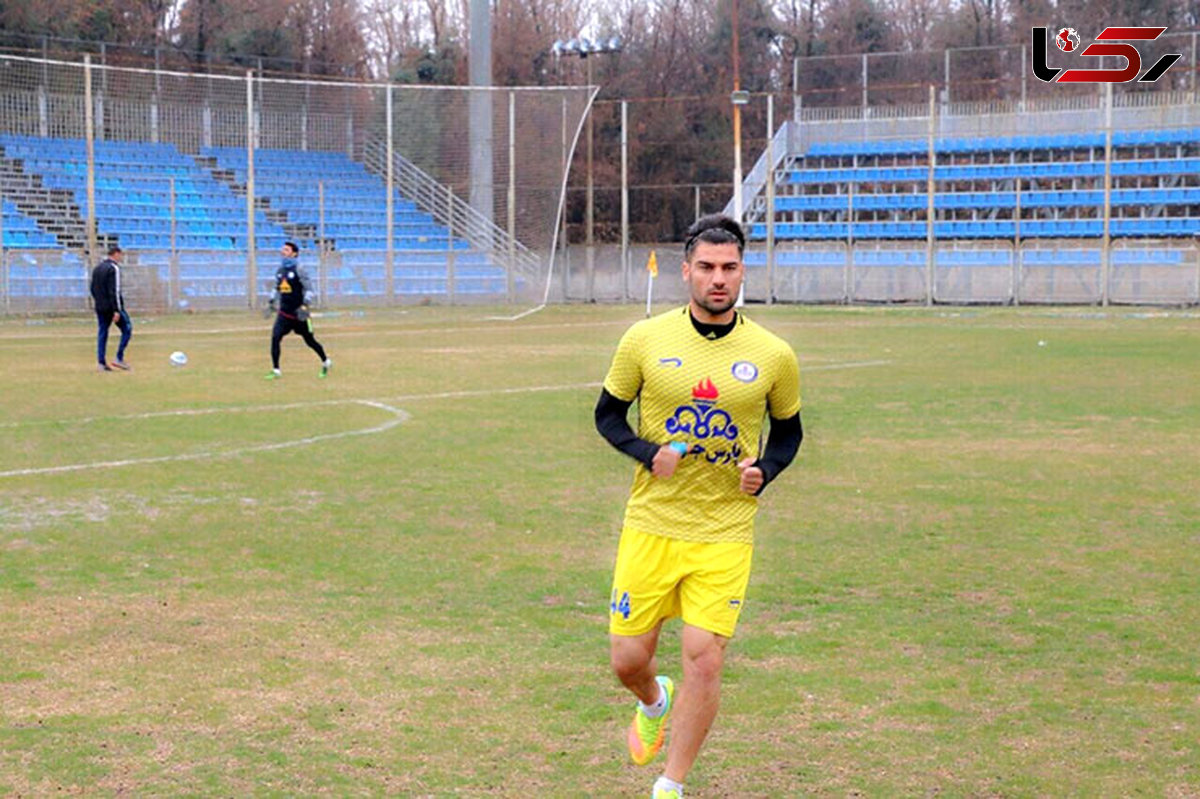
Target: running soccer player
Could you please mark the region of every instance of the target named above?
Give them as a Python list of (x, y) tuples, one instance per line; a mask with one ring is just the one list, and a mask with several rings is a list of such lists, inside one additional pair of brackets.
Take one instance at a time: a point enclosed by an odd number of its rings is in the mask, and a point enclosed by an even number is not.
[(273, 369), (266, 375), (266, 379), (273, 380), (281, 377), (280, 360), (282, 338), (292, 332), (299, 334), (307, 345), (318, 355), (322, 362), (318, 377), (326, 378), (332, 365), (322, 346), (313, 335), (308, 303), (315, 294), (315, 285), (308, 274), (300, 265), (298, 259), (299, 250), (295, 243), (288, 241), (281, 246), (281, 264), (275, 275), (275, 286), (268, 306), (277, 312), (271, 340), (271, 354)]
[[(634, 324), (621, 338), (595, 410), (596, 427), (607, 441), (638, 462), (620, 536), (609, 609), (611, 665), (617, 677), (639, 700), (626, 738), (632, 759), (640, 765), (652, 761), (663, 745), (668, 716), (674, 718), (665, 769), (652, 788), (653, 799), (682, 799), (683, 785), (717, 714), (724, 654), (745, 600), (753, 550), (753, 523), (759, 494), (793, 459), (801, 443), (799, 372), (796, 356), (786, 343), (734, 310), (743, 278), (744, 232), (734, 220), (719, 214), (700, 218), (688, 231), (681, 273), (690, 293), (689, 305)], [(656, 648), (664, 619), (682, 617), (682, 682), (677, 698), (673, 680), (657, 673)], [(639, 404), (637, 433), (629, 426), (626, 413), (636, 399)], [(760, 449), (764, 417), (769, 413), (772, 421), (765, 448)]]

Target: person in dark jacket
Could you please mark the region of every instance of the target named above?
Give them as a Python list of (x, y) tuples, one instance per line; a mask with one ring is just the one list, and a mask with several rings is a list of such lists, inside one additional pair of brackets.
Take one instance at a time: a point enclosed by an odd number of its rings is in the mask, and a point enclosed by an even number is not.
[(265, 378), (272, 380), (282, 377), (280, 367), (281, 339), (289, 333), (297, 332), (322, 361), (319, 377), (325, 379), (332, 365), (322, 346), (313, 335), (308, 304), (315, 300), (315, 283), (298, 262), (298, 246), (290, 241), (283, 244), (281, 250), (281, 264), (275, 275), (275, 284), (270, 301), (270, 308), (277, 312), (271, 340), (272, 371)]
[[(120, 263), (123, 257), (123, 250), (115, 244), (109, 248), (107, 257), (94, 268), (91, 275), (90, 290), (98, 323), (97, 344), (98, 369), (103, 373), (116, 369), (127, 371), (131, 368), (125, 360), (125, 352), (132, 335), (132, 322), (126, 310), (122, 292)], [(115, 322), (121, 334), (116, 354), (116, 359), (110, 366), (106, 357), (109, 328)]]

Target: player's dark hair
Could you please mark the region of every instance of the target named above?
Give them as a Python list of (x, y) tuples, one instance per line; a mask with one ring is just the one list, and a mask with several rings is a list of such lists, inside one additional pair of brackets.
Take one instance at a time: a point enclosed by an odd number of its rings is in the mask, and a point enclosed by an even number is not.
[(712, 214), (700, 218), (689, 227), (686, 233), (685, 244), (685, 259), (690, 261), (694, 248), (698, 242), (717, 244), (736, 243), (740, 257), (744, 253), (745, 241), (745, 235), (739, 223), (724, 214)]
[(284, 246), (289, 248), (294, 256), (295, 255), (298, 254), (299, 250), (298, 246), (294, 242), (290, 241), (285, 241)]
[(108, 247), (107, 254), (110, 256), (124, 252), (118, 244), (113, 244)]

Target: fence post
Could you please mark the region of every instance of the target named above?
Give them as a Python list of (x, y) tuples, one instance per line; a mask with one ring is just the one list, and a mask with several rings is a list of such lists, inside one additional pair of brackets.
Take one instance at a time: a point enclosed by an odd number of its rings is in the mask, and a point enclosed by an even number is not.
[[(562, 232), (562, 245), (559, 249), (562, 255), (562, 267), (563, 301), (567, 302), (569, 298), (570, 284), (570, 272), (569, 241), (567, 217), (568, 206), (567, 197), (567, 185), (564, 179), (563, 186), (563, 196), (560, 204), (562, 208), (561, 218)], [(568, 113), (565, 95), (562, 100), (561, 113), (561, 168), (567, 171), (568, 145), (567, 121)]]
[(176, 299), (178, 295), (179, 264), (178, 259), (177, 234), (177, 199), (175, 178), (172, 176), (169, 181), (170, 249), (168, 267), (168, 290), (167, 294), (168, 310), (176, 308)]
[[(585, 208), (585, 227), (586, 247), (585, 251), (586, 281), (586, 301), (590, 303), (595, 301), (594, 289), (595, 279), (594, 224), (595, 207), (594, 196), (594, 126), (595, 104), (594, 101), (587, 112), (586, 127), (586, 185)], [(585, 57), (588, 85), (592, 86), (592, 63), (594, 59)]]
[(1108, 307), (1110, 299), (1111, 257), (1111, 229), (1112, 155), (1112, 110), (1112, 83), (1106, 83), (1104, 93), (1105, 127), (1104, 197), (1103, 216), (1103, 231), (1101, 261), (1101, 306)]
[(866, 112), (869, 106), (868, 87), (868, 55), (864, 52), (861, 57), (861, 103), (862, 109)]
[(318, 278), (318, 292), (325, 306), (329, 304), (327, 271), (326, 266), (327, 246), (325, 234), (325, 205), (324, 180), (318, 180), (318, 263), (319, 267)]
[(510, 89), (509, 94), (508, 133), (508, 188), (506, 205), (507, 209), (507, 231), (508, 237), (507, 246), (508, 266), (506, 270), (506, 299), (511, 304), (515, 298), (515, 277), (514, 272), (516, 268), (515, 254), (516, 234), (516, 154), (515, 142), (516, 128), (516, 93)]
[(97, 239), (96, 230), (95, 195), (94, 131), (91, 56), (85, 53), (84, 60), (85, 115), (86, 171), (86, 193), (88, 206), (86, 218), (87, 232), (87, 259), (89, 264), (96, 260)]
[(943, 102), (949, 104), (951, 97), (951, 48), (944, 49), (944, 95)]
[[(854, 248), (855, 244), (853, 223), (854, 215), (854, 192), (856, 183), (852, 180), (847, 183), (847, 226), (846, 249), (846, 260), (849, 277), (849, 292), (847, 296), (847, 303), (852, 302), (854, 286)], [(857, 163), (857, 156), (854, 161)]]
[(621, 104), (621, 258), (622, 284), (622, 297), (626, 302), (631, 298), (630, 293), (629, 234), (629, 196), (628, 173), (628, 102), (622, 99)]
[(1200, 239), (1193, 238), (1193, 254), (1196, 263), (1195, 286), (1195, 300), (1196, 304), (1200, 304)]
[(160, 142), (159, 119), (159, 105), (161, 97), (161, 73), (160, 48), (156, 46), (154, 50), (155, 62), (155, 71), (154, 75), (155, 85), (154, 92), (151, 99), (151, 106), (150, 110), (151, 118), (151, 141), (156, 144)]
[(799, 57), (793, 57), (792, 81), (793, 93), (792, 118), (798, 121), (802, 101), (800, 92), (799, 81)]
[(932, 83), (929, 87), (929, 110), (928, 137), (927, 204), (926, 255), (927, 260), (926, 273), (926, 293), (925, 302), (927, 306), (932, 306), (934, 301), (935, 238), (934, 220), (935, 216), (935, 172), (936, 154), (935, 149), (936, 107), (936, 88)]
[(246, 109), (247, 117), (246, 124), (247, 172), (246, 195), (247, 229), (247, 245), (248, 253), (247, 262), (246, 295), (248, 307), (254, 308), (255, 299), (255, 284), (257, 277), (257, 247), (255, 223), (255, 127), (253, 70), (246, 70)]
[(767, 95), (767, 136), (766, 163), (768, 170), (766, 186), (767, 217), (766, 224), (767, 248), (767, 295), (766, 302), (769, 306), (775, 302), (775, 268), (776, 264), (775, 251), (776, 242), (775, 229), (775, 191), (774, 160), (774, 98), (772, 93)]
[(456, 265), (455, 260), (454, 237), (455, 233), (453, 207), (453, 187), (447, 182), (446, 189), (447, 215), (447, 247), (446, 270), (446, 281), (448, 301), (451, 306), (455, 303), (455, 269)]
[(1010, 296), (1014, 306), (1020, 306), (1020, 287), (1023, 263), (1023, 251), (1020, 226), (1021, 222), (1021, 195), (1022, 179), (1018, 175), (1015, 180), (1014, 247), (1013, 271), (1011, 279)]
[(2, 277), (2, 282), (6, 314), (11, 312), (11, 296), (9, 274), (7, 263), (5, 258), (4, 237), (4, 217), (3, 208), (4, 202), (3, 191), (3, 187), (0, 185), (0, 277)]
[(1197, 44), (1197, 32), (1193, 31), (1191, 34), (1191, 51), (1192, 61), (1190, 75), (1190, 87), (1192, 94), (1192, 102), (1195, 103), (1197, 98), (1197, 71), (1200, 67), (1197, 62), (1198, 55)]
[(1027, 54), (1027, 46), (1023, 43), (1020, 48), (1021, 57), (1020, 84), (1020, 112), (1025, 113), (1027, 109), (1027, 71), (1023, 66), (1028, 63)]
[(96, 116), (95, 121), (100, 140), (104, 140), (105, 118), (105, 103), (108, 87), (108, 83), (107, 79), (108, 75), (106, 53), (107, 47), (105, 42), (101, 42), (100, 45), (101, 80), (100, 85), (100, 90), (96, 99)]
[(395, 302), (394, 234), (394, 135), (393, 112), (393, 87), (389, 81), (386, 91), (386, 182), (386, 221), (385, 226), (387, 239), (385, 253), (385, 288), (388, 304)]

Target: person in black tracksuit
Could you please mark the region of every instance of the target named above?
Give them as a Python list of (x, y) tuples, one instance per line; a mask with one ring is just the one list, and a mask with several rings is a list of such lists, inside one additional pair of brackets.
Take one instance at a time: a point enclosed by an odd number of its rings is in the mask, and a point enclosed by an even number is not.
[(277, 311), (271, 342), (272, 371), (266, 375), (267, 380), (281, 377), (280, 363), (281, 339), (290, 332), (298, 333), (310, 348), (315, 351), (322, 362), (319, 377), (326, 377), (332, 365), (322, 346), (313, 335), (308, 303), (315, 298), (315, 285), (305, 270), (299, 265), (297, 245), (290, 241), (284, 243), (281, 249), (282, 261), (275, 275), (275, 285), (270, 302), (270, 308)]
[[(124, 360), (124, 354), (132, 335), (132, 322), (125, 308), (121, 285), (120, 264), (123, 252), (119, 246), (113, 244), (108, 251), (108, 256), (94, 268), (91, 275), (90, 290), (98, 323), (97, 352), (99, 371), (108, 372), (114, 368), (127, 371), (131, 368)], [(110, 325), (115, 322), (121, 334), (116, 354), (116, 359), (111, 365), (107, 363), (106, 352)]]

